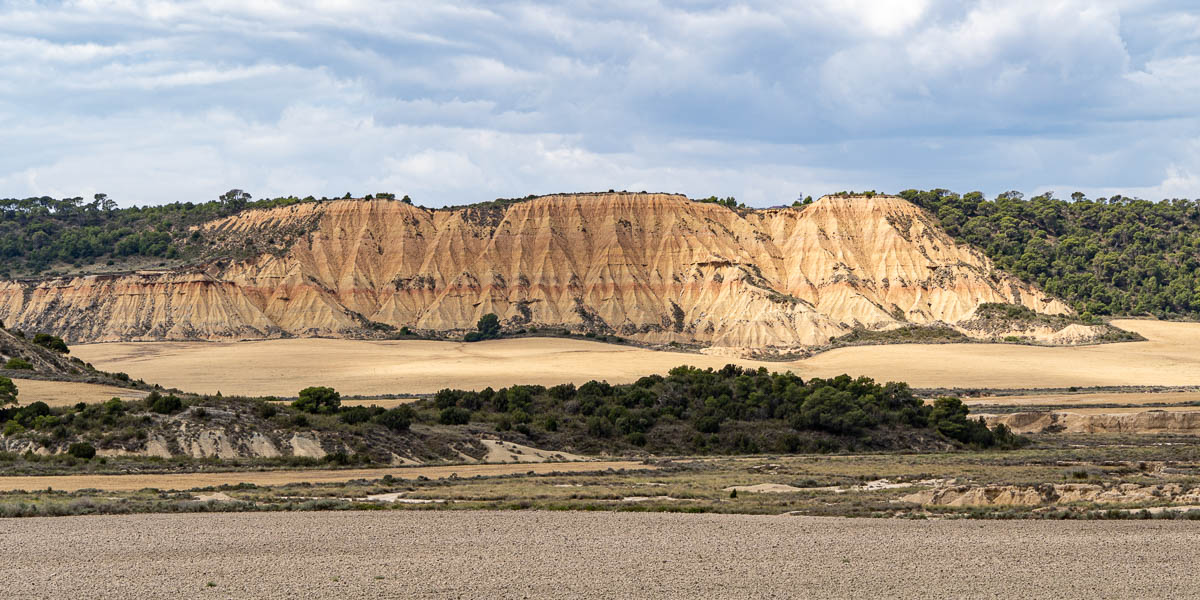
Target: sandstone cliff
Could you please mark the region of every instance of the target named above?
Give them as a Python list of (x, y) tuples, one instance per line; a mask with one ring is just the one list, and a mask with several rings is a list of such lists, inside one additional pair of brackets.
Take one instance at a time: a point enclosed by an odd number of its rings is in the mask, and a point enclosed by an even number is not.
[(965, 323), (982, 303), (1017, 303), (1040, 313), (1069, 313), (1066, 305), (997, 270), (979, 251), (958, 245), (919, 209), (898, 197), (827, 197), (805, 207), (743, 212), (667, 194), (606, 193), (546, 196), (505, 206), (433, 211), (392, 200), (345, 200), (250, 211), (203, 225), (204, 234), (234, 243), (243, 238), (264, 239), (299, 222), (314, 225), (283, 252), (162, 272), (85, 276), (30, 282), (0, 282), (0, 319), (15, 327), (56, 332), (72, 341), (218, 339), (294, 336), (361, 336), (392, 326), (433, 333), (471, 329), (482, 314), (495, 313), (510, 327), (557, 327), (611, 333), (650, 343), (692, 343), (710, 347), (783, 351), (819, 345), (854, 328), (887, 329), (906, 324)]

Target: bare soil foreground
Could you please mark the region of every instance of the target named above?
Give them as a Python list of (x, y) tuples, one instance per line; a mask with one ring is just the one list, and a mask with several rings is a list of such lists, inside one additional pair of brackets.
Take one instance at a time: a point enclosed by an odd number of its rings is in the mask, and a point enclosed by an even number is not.
[(295, 483), (330, 483), (379, 478), (389, 475), (397, 479), (415, 479), (419, 477), (434, 479), (448, 478), (454, 475), (459, 477), (488, 476), (534, 473), (598, 471), (608, 469), (644, 469), (653, 468), (636, 461), (619, 461), (599, 462), (580, 462), (456, 465), (443, 466), (329, 470), (325, 469), (148, 474), (110, 475), (62, 475), (12, 476), (0, 477), (0, 491), (52, 489), (63, 491), (90, 489), (114, 491), (129, 491), (150, 488), (165, 490), (184, 490), (202, 487), (248, 483), (261, 486)]
[(13, 379), (19, 390), (19, 400), (23, 406), (39, 401), (53, 407), (74, 405), (80, 402), (92, 403), (106, 401), (116, 396), (124, 400), (140, 399), (146, 396), (147, 392), (107, 385), (76, 382), (48, 381), (24, 379)]
[(568, 381), (579, 384), (595, 378), (621, 384), (683, 364), (716, 368), (730, 362), (775, 370), (792, 370), (804, 376), (867, 375), (881, 381), (906, 381), (915, 387), (1053, 388), (1075, 386), (1200, 385), (1200, 324), (1119, 319), (1114, 325), (1142, 334), (1148, 341), (1076, 347), (1045, 347), (1005, 344), (952, 344), (861, 346), (833, 350), (805, 360), (789, 362), (761, 362), (706, 355), (659, 351), (562, 338), (526, 338), (472, 343), (425, 341), (371, 341), (332, 339), (292, 339), (245, 342), (152, 342), (91, 344), (72, 347), (72, 353), (104, 370), (125, 372), (135, 377), (196, 393), (291, 396), (308, 385), (328, 385), (350, 395), (431, 393), (443, 388), (478, 389), (523, 383), (551, 385)]
[(704, 598), (871, 598), (1183, 598), (1200, 596), (1200, 562), (1193, 551), (1200, 523), (1183, 521), (1099, 522), (918, 521), (692, 514), (525, 512), (376, 512), (140, 515), (19, 519), (7, 522), (0, 539), (0, 583), (7, 598), (80, 597), (130, 598), (476, 598)]

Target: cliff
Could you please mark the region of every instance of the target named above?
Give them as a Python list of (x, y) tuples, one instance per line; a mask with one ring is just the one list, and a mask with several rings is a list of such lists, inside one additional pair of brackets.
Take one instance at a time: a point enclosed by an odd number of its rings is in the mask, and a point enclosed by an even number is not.
[(71, 341), (229, 339), (293, 336), (368, 336), (393, 327), (441, 333), (471, 329), (482, 314), (496, 313), (508, 327), (561, 327), (614, 334), (649, 343), (691, 343), (713, 347), (783, 351), (823, 344), (856, 328), (887, 329), (904, 325), (967, 322), (982, 303), (1020, 304), (1038, 313), (1069, 314), (1066, 305), (997, 270), (979, 251), (956, 244), (919, 209), (899, 197), (826, 197), (806, 207), (742, 212), (669, 194), (603, 193), (546, 196), (505, 206), (434, 211), (391, 200), (341, 200), (246, 212), (201, 226), (203, 235), (232, 245), (241, 240), (275, 240), (274, 234), (303, 222), (313, 224), (285, 249), (239, 261), (222, 261), (169, 271), (0, 282), (0, 320), (22, 329), (55, 332)]

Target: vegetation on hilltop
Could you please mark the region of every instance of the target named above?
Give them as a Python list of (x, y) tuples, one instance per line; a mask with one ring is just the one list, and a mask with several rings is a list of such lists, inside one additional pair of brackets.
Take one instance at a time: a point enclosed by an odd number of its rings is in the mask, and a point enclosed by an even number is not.
[(191, 231), (191, 227), (253, 208), (268, 208), (315, 201), (311, 196), (306, 198), (286, 197), (253, 201), (251, 195), (240, 190), (231, 190), (216, 200), (201, 203), (179, 202), (155, 206), (120, 208), (104, 194), (96, 194), (90, 203), (79, 197), (59, 199), (44, 197), (17, 199), (0, 199), (0, 278), (41, 275), (57, 267), (68, 265), (77, 268), (102, 262), (109, 266), (128, 263), (181, 261), (199, 256), (208, 246), (200, 235)]
[(1046, 193), (1027, 199), (1018, 192), (1006, 192), (990, 200), (978, 192), (960, 195), (941, 188), (927, 191), (907, 190), (899, 195), (929, 211), (952, 237), (980, 248), (999, 267), (1070, 303), (1084, 318), (1094, 315), (1133, 315), (1152, 314), (1161, 318), (1200, 318), (1200, 202), (1183, 199), (1155, 202), (1119, 196), (1092, 200), (1077, 192), (1068, 201)]
[(112, 374), (99, 371), (76, 357), (69, 357), (69, 349), (61, 337), (39, 332), (31, 336), (18, 329), (7, 329), (0, 321), (0, 376), (27, 378), (83, 381), (121, 386), (142, 385), (133, 383), (127, 375), (122, 373)]

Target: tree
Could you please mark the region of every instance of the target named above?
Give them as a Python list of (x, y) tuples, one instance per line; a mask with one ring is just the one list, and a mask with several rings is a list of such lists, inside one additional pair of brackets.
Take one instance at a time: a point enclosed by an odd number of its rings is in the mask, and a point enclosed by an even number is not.
[(9, 377), (0, 377), (0, 408), (9, 404), (16, 405), (18, 402), (18, 388)]
[(96, 456), (96, 449), (92, 444), (85, 442), (71, 443), (68, 448), (68, 454), (78, 459), (89, 460)]
[(327, 414), (336, 413), (340, 405), (340, 394), (331, 387), (309, 387), (300, 391), (298, 399), (291, 404), (295, 409), (314, 414)]
[(501, 329), (500, 322), (498, 316), (493, 313), (489, 313), (482, 316), (477, 323), (477, 331), (468, 333), (464, 341), (471, 342), (497, 338), (500, 337)]
[(250, 194), (239, 189), (232, 189), (219, 197), (219, 200), (227, 207), (236, 212), (246, 207), (252, 197)]
[(39, 333), (34, 336), (33, 342), (38, 345), (67, 355), (70, 351), (62, 338), (45, 333)]
[(439, 423), (446, 425), (465, 425), (470, 421), (471, 411), (460, 407), (449, 407), (442, 410), (439, 415)]
[(402, 405), (386, 411), (376, 417), (376, 421), (381, 425), (393, 431), (398, 432), (408, 431), (411, 424), (415, 416), (414, 410), (409, 405)]
[(494, 338), (500, 336), (500, 323), (497, 315), (493, 313), (489, 313), (481, 317), (477, 324), (477, 330), (483, 335), (488, 338)]

